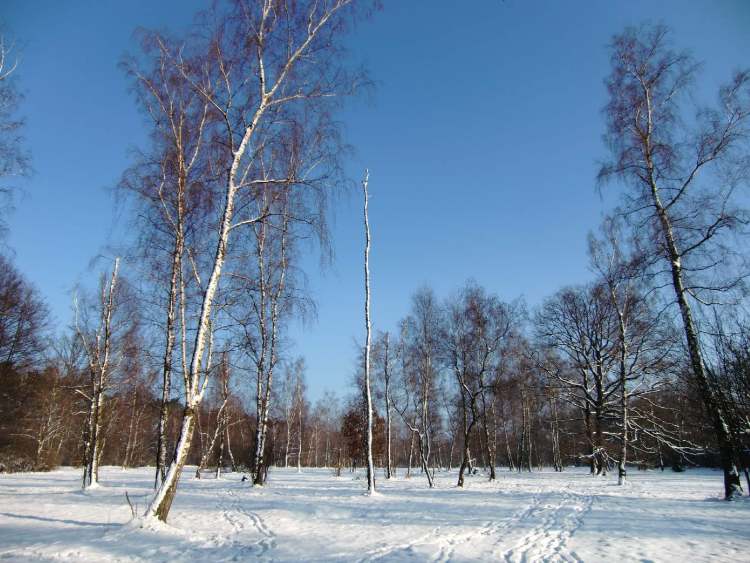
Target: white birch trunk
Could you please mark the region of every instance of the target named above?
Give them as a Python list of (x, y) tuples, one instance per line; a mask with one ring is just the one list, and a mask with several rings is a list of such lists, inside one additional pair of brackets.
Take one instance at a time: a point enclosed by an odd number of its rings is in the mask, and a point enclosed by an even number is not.
[(365, 355), (364, 384), (363, 390), (366, 413), (366, 426), (365, 449), (367, 469), (367, 491), (370, 495), (375, 492), (375, 477), (372, 451), (373, 437), (373, 416), (372, 399), (370, 385), (371, 324), (370, 315), (370, 282), (369, 269), (370, 235), (368, 215), (368, 187), (369, 173), (366, 169), (362, 184), (364, 196), (364, 212), (365, 244), (364, 260), (365, 288), (365, 324), (366, 332)]

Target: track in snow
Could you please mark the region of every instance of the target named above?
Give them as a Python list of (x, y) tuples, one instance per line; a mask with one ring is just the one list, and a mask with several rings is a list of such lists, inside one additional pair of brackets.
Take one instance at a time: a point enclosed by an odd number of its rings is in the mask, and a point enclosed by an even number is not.
[(511, 548), (499, 554), (507, 563), (548, 562), (582, 563), (577, 554), (567, 548), (568, 539), (582, 526), (585, 514), (590, 510), (593, 503), (593, 496), (571, 492), (569, 488), (561, 492), (552, 492), (547, 495), (544, 502), (530, 511), (526, 518), (534, 523), (534, 527)]
[(457, 548), (472, 541), (482, 537), (491, 539), (495, 542), (503, 543), (502, 534), (518, 526), (525, 521), (532, 515), (539, 505), (541, 501), (540, 493), (538, 491), (533, 494), (529, 505), (517, 511), (509, 517), (499, 522), (488, 522), (478, 531), (462, 534), (446, 539), (439, 552), (433, 560), (434, 563), (448, 563), (453, 560)]
[(437, 526), (425, 534), (406, 542), (383, 546), (370, 551), (363, 557), (358, 559), (358, 563), (371, 563), (379, 561), (397, 561), (412, 558), (425, 559), (418, 555), (418, 549), (438, 545), (438, 552), (428, 559), (433, 563), (448, 563), (453, 560), (462, 546), (471, 546), (475, 541), (490, 542), (493, 547), (502, 546), (505, 534), (521, 525), (534, 516), (539, 509), (543, 494), (538, 490), (533, 492), (529, 504), (518, 510), (510, 516), (498, 521), (487, 521), (478, 529), (461, 532), (452, 532), (450, 526), (445, 525)]
[[(230, 550), (228, 557), (220, 560), (238, 560), (250, 557), (254, 560), (266, 560), (270, 551), (276, 547), (276, 537), (258, 514), (245, 508), (241, 499), (231, 487), (221, 492), (219, 503), (219, 508), (222, 518), (232, 527), (229, 534), (216, 537), (215, 542)], [(261, 535), (261, 539), (247, 544), (243, 539), (253, 530)], [(225, 541), (228, 536), (229, 542)]]

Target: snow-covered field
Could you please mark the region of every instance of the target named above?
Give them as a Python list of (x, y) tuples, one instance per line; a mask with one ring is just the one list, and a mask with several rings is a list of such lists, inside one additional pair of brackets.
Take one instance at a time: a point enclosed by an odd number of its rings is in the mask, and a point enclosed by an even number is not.
[(379, 482), (380, 496), (363, 497), (364, 482), (348, 472), (338, 479), (326, 470), (272, 470), (269, 487), (253, 488), (240, 481), (240, 474), (228, 474), (220, 480), (194, 480), (188, 467), (171, 514), (169, 526), (140, 527), (131, 523), (125, 492), (142, 507), (153, 479), (151, 469), (127, 470), (104, 468), (100, 488), (83, 493), (79, 489), (79, 470), (63, 469), (50, 473), (0, 475), (0, 559), (15, 561), (90, 560), (205, 561), (258, 560), (307, 561), (681, 561), (750, 561), (750, 503), (746, 499), (730, 503), (719, 500), (720, 473), (698, 469), (681, 474), (633, 471), (630, 485), (618, 488), (612, 478), (592, 478), (582, 470), (520, 474), (500, 472), (498, 481), (490, 484), (481, 476), (471, 477), (465, 490), (455, 489), (455, 474), (439, 473), (436, 489), (430, 491), (422, 477)]

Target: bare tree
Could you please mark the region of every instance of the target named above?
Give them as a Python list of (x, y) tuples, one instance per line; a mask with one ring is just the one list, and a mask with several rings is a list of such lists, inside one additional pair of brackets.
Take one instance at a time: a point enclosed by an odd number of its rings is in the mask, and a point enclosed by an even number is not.
[(34, 286), (29, 283), (14, 266), (10, 259), (0, 254), (0, 365), (6, 369), (24, 370), (38, 363), (44, 350), (44, 335), (49, 323), (49, 313), (46, 303), (42, 300)]
[[(610, 302), (615, 317), (617, 330), (616, 351), (617, 360), (614, 367), (619, 388), (619, 434), (620, 450), (618, 458), (618, 484), (623, 485), (626, 479), (626, 465), (631, 433), (637, 435), (637, 430), (645, 428), (639, 421), (638, 411), (631, 408), (631, 401), (640, 397), (648, 399), (665, 381), (674, 364), (675, 338), (661, 311), (657, 309), (642, 282), (643, 257), (636, 252), (626, 250), (619, 224), (611, 218), (604, 222), (602, 240), (589, 237), (589, 251), (593, 268), (596, 272)], [(646, 427), (653, 427), (654, 420), (649, 417), (650, 424)], [(648, 413), (641, 413), (640, 418), (646, 417)]]
[(306, 406), (305, 394), (306, 388), (304, 377), (305, 371), (305, 364), (303, 359), (299, 358), (295, 363), (294, 373), (295, 377), (294, 382), (294, 397), (293, 401), (296, 420), (297, 448), (296, 446), (297, 453), (296, 457), (297, 463), (297, 471), (301, 473), (303, 450), (303, 435)]
[(565, 359), (557, 362), (553, 354), (546, 354), (537, 361), (538, 366), (546, 372), (554, 384), (563, 386), (565, 400), (578, 409), (581, 414), (590, 450), (586, 455), (590, 461), (592, 474), (606, 473), (608, 454), (605, 442), (606, 420), (616, 411), (619, 380), (612, 371), (618, 359), (618, 343), (617, 324), (606, 291), (599, 283), (590, 285), (563, 289), (544, 303), (535, 318), (536, 334), (543, 347), (558, 351)]
[(115, 259), (109, 283), (105, 283), (106, 278), (102, 276), (98, 306), (99, 320), (98, 326), (92, 336), (80, 323), (78, 305), (76, 300), (76, 329), (87, 356), (90, 382), (89, 391), (89, 411), (84, 432), (84, 457), (82, 487), (86, 488), (98, 483), (98, 471), (103, 445), (102, 426), (104, 415), (105, 392), (109, 383), (111, 371), (113, 337), (112, 322), (115, 309), (115, 293), (117, 286), (119, 263), (119, 257)]
[(612, 70), (607, 80), (610, 100), (605, 109), (607, 124), (607, 139), (613, 159), (600, 170), (600, 180), (621, 179), (626, 186), (625, 211), (635, 223), (643, 246), (650, 245), (655, 269), (661, 268), (672, 287), (681, 317), (692, 371), (706, 407), (712, 418), (724, 473), (724, 493), (727, 500), (742, 492), (736, 458), (725, 412), (706, 370), (700, 335), (694, 311), (694, 305), (716, 302), (717, 292), (726, 292), (736, 287), (744, 275), (726, 277), (721, 274), (721, 264), (733, 263), (731, 248), (725, 235), (747, 221), (747, 215), (735, 207), (735, 190), (746, 178), (742, 156), (750, 119), (750, 75), (747, 71), (737, 72), (731, 82), (719, 90), (719, 109), (701, 109), (690, 126), (685, 124), (688, 118), (680, 105), (697, 70), (697, 65), (688, 55), (670, 50), (665, 26), (627, 28), (613, 39), (611, 60)]
[(220, 451), (217, 456), (217, 467), (216, 472), (217, 478), (220, 477), (225, 437), (228, 431), (229, 423), (228, 413), (230, 406), (230, 399), (231, 397), (229, 388), (231, 375), (228, 357), (226, 350), (222, 355), (221, 361), (218, 367), (216, 381), (217, 385), (216, 394), (218, 407), (214, 419), (214, 430), (210, 439), (203, 444), (201, 459), (196, 471), (195, 478), (201, 478), (201, 471), (207, 467), (210, 456), (214, 453), (218, 440), (220, 448)]
[(204, 182), (206, 173), (202, 153), (207, 143), (203, 136), (214, 116), (208, 99), (183, 80), (174, 61), (181, 51), (182, 46), (157, 33), (141, 31), (141, 47), (146, 60), (126, 59), (122, 66), (133, 81), (138, 103), (152, 121), (153, 155), (140, 155), (139, 162), (125, 173), (122, 186), (136, 194), (143, 209), (140, 215), (145, 223), (143, 247), (147, 254), (153, 250), (157, 254), (148, 262), (157, 272), (165, 259), (161, 252), (164, 247), (169, 249), (167, 278), (162, 366), (162, 393), (157, 435), (155, 488), (165, 480), (167, 462), (166, 429), (171, 392), (174, 356), (178, 325), (183, 323), (180, 354), (183, 359), (182, 371), (186, 369), (185, 284), (185, 270), (183, 262), (187, 260), (189, 229), (195, 229), (196, 215), (201, 208), (199, 195), (195, 193)]
[(379, 381), (382, 385), (382, 396), (384, 404), (386, 427), (386, 448), (385, 471), (386, 479), (391, 479), (394, 472), (392, 450), (392, 414), (393, 410), (392, 397), (393, 392), (392, 388), (393, 374), (393, 355), (391, 347), (389, 332), (379, 334), (373, 346), (373, 357), (374, 361), (380, 368), (381, 377)]
[(299, 2), (291, 5), (268, 0), (257, 2), (237, 0), (227, 9), (222, 6), (199, 27), (200, 31), (185, 44), (190, 47), (175, 54), (172, 63), (184, 80), (209, 103), (218, 118), (211, 130), (213, 153), (222, 187), (217, 189), (218, 219), (213, 225), (215, 248), (213, 258), (206, 260), (206, 271), (202, 283), (190, 357), (184, 378), (185, 406), (175, 457), (147, 512), (148, 516), (166, 521), (194, 434), (196, 411), (202, 401), (210, 366), (207, 357), (212, 318), (232, 234), (263, 219), (265, 215), (255, 215), (251, 204), (265, 187), (306, 181), (306, 175), (300, 178), (276, 177), (262, 166), (264, 159), (258, 157), (273, 149), (272, 139), (278, 139), (292, 127), (299, 127), (325, 114), (330, 106), (326, 101), (333, 96), (349, 92), (357, 80), (344, 72), (339, 55), (340, 37), (359, 4), (349, 0)]
[(432, 451), (432, 433), (436, 423), (434, 416), (436, 410), (434, 394), (436, 388), (439, 365), (439, 335), (442, 313), (433, 291), (426, 287), (417, 291), (412, 298), (412, 313), (401, 324), (401, 338), (399, 355), (401, 355), (400, 396), (394, 406), (410, 433), (411, 437), (417, 444), (422, 470), (428, 481), (429, 488), (434, 486), (434, 478), (430, 471), (430, 459)]
[(120, 395), (127, 399), (119, 404), (122, 419), (127, 418), (127, 430), (124, 435), (124, 452), (121, 458), (121, 464), (123, 468), (141, 465), (146, 461), (140, 456), (142, 450), (140, 441), (142, 437), (141, 425), (146, 411), (151, 405), (151, 395), (149, 390), (153, 384), (155, 373), (144, 369), (144, 353), (146, 349), (143, 337), (140, 319), (140, 311), (136, 310), (128, 311), (129, 321), (120, 340), (119, 348), (120, 352), (119, 373), (115, 384), (119, 389)]
[[(305, 358), (299, 357), (293, 361), (285, 362), (281, 375), (280, 388), (276, 392), (276, 397), (273, 403), (277, 412), (276, 417), (284, 426), (285, 436), (283, 443), (283, 467), (290, 467), (290, 458), (296, 462), (297, 468), (301, 470), (303, 451), (303, 436), (305, 412), (307, 408), (305, 394), (306, 390), (305, 379)], [(267, 465), (263, 465), (263, 471), (267, 471)]]
[(362, 185), (364, 197), (364, 221), (365, 239), (364, 262), (365, 304), (364, 308), (366, 335), (364, 354), (364, 375), (362, 392), (365, 411), (365, 450), (367, 478), (367, 491), (370, 495), (375, 492), (375, 476), (372, 450), (373, 446), (373, 410), (370, 377), (371, 335), (370, 304), (370, 274), (369, 269), (370, 235), (368, 215), (368, 187), (369, 173), (366, 169)]
[[(8, 178), (28, 175), (30, 171), (30, 156), (24, 148), (22, 133), (24, 121), (16, 116), (22, 97), (16, 86), (16, 73), (18, 66), (14, 42), (0, 31), (0, 183), (0, 203), (10, 204), (12, 187), (4, 182)], [(5, 224), (0, 214), (0, 236), (5, 232)]]
[(487, 294), (484, 289), (471, 282), (447, 305), (447, 315), (442, 344), (445, 361), (452, 371), (458, 388), (461, 405), (461, 422), (463, 433), (463, 453), (457, 484), (460, 488), (464, 483), (464, 473), (468, 469), (471, 455), (469, 449), (473, 429), (479, 424), (483, 433), (485, 452), (490, 472), (490, 480), (495, 480), (494, 420), (492, 416), (494, 409), (494, 396), (493, 387), (496, 370), (500, 369), (502, 349), (512, 334), (516, 320), (513, 307), (500, 301), (496, 296)]
[(237, 293), (239, 301), (248, 311), (235, 321), (241, 329), (240, 342), (252, 365), (251, 373), (255, 379), (256, 424), (255, 429), (255, 443), (251, 463), (254, 484), (261, 486), (264, 482), (269, 415), (272, 406), (274, 373), (281, 356), (280, 351), (285, 320), (294, 312), (303, 310), (303, 299), (297, 295), (297, 288), (294, 283), (292, 253), (297, 239), (292, 223), (303, 214), (291, 209), (294, 193), (286, 186), (277, 186), (265, 190), (258, 203), (268, 217), (253, 225), (251, 233), (254, 252), (250, 259), (254, 264), (245, 264), (243, 269), (236, 266), (230, 274), (237, 286), (233, 291)]
[(747, 314), (744, 310), (741, 314), (728, 315), (729, 319), (721, 317), (717, 314), (713, 323), (715, 360), (709, 368), (710, 375), (720, 391), (720, 398), (729, 418), (731, 432), (741, 454), (740, 458), (749, 490), (750, 490), (750, 459), (748, 455), (750, 451), (750, 368), (750, 325)]

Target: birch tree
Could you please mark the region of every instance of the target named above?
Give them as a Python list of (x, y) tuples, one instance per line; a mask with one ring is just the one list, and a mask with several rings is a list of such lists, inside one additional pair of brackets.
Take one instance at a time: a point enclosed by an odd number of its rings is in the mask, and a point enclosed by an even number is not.
[(386, 455), (385, 466), (385, 475), (386, 479), (391, 479), (393, 475), (394, 471), (392, 451), (392, 424), (393, 402), (393, 353), (389, 331), (378, 335), (373, 346), (373, 357), (374, 363), (378, 366), (380, 375), (379, 383), (382, 385), (382, 396), (384, 405), (385, 417), (385, 429), (386, 433), (385, 440)]
[(296, 450), (297, 454), (296, 457), (297, 471), (301, 473), (303, 452), (303, 434), (306, 410), (306, 404), (305, 393), (306, 389), (305, 380), (305, 364), (303, 359), (299, 358), (294, 365), (294, 383), (293, 406), (295, 412)]
[(194, 434), (196, 412), (203, 398), (210, 370), (207, 354), (212, 319), (224, 267), (232, 249), (233, 234), (262, 220), (245, 201), (255, 201), (265, 187), (280, 183), (289, 184), (299, 179), (273, 177), (259, 165), (264, 161), (257, 156), (272, 148), (269, 140), (279, 138), (292, 124), (296, 127), (321, 120), (331, 108), (331, 98), (351, 91), (358, 78), (345, 72), (340, 55), (341, 36), (361, 5), (350, 0), (300, 2), (290, 5), (274, 1), (252, 2), (237, 0), (227, 7), (219, 6), (214, 14), (200, 22), (197, 32), (171, 60), (182, 79), (209, 104), (216, 115), (216, 124), (211, 129), (213, 167), (219, 172), (216, 185), (217, 215), (212, 227), (214, 243), (213, 259), (206, 259), (189, 357), (184, 377), (185, 404), (175, 456), (147, 511), (147, 516), (166, 521)]
[(152, 152), (139, 155), (138, 161), (124, 176), (122, 186), (136, 195), (145, 227), (141, 248), (153, 272), (160, 272), (164, 263), (168, 264), (164, 276), (166, 283), (157, 277), (156, 283), (159, 293), (164, 292), (164, 310), (161, 399), (157, 431), (155, 488), (165, 479), (167, 463), (166, 433), (176, 344), (182, 361), (181, 372), (187, 371), (187, 362), (186, 289), (192, 279), (188, 257), (190, 241), (206, 208), (199, 191), (205, 182), (206, 160), (203, 154), (208, 142), (204, 137), (215, 115), (208, 100), (183, 79), (175, 62), (184, 47), (178, 42), (159, 33), (140, 31), (142, 58), (130, 57), (121, 64), (133, 82), (138, 104), (151, 121)]
[(430, 488), (434, 487), (434, 479), (430, 469), (430, 460), (432, 453), (432, 435), (435, 424), (435, 393), (439, 368), (439, 331), (443, 313), (432, 290), (426, 287), (417, 291), (412, 298), (412, 313), (401, 324), (401, 349), (399, 353), (402, 360), (400, 368), (399, 398), (394, 406), (408, 429), (412, 439), (417, 445), (422, 471), (426, 477)]
[(278, 267), (274, 268), (272, 260), (273, 256), (268, 250), (271, 245), (268, 222), (264, 221), (255, 226), (256, 251), (258, 271), (257, 279), (258, 283), (257, 300), (253, 306), (257, 329), (257, 338), (247, 340), (253, 343), (249, 347), (253, 354), (256, 380), (256, 417), (255, 448), (253, 460), (253, 481), (255, 485), (263, 485), (266, 473), (264, 469), (268, 419), (272, 394), (273, 375), (278, 359), (279, 326), (287, 272), (287, 252), (288, 218), (284, 212), (280, 243)]
[(618, 484), (623, 485), (627, 475), (626, 466), (631, 434), (637, 436), (637, 430), (645, 427), (637, 419), (647, 417), (647, 413), (640, 412), (631, 406), (632, 401), (640, 397), (650, 398), (666, 380), (674, 365), (675, 342), (673, 334), (661, 311), (656, 308), (642, 281), (642, 257), (635, 252), (627, 252), (619, 225), (613, 219), (607, 219), (602, 227), (603, 235), (601, 239), (590, 236), (589, 241), (589, 251), (593, 268), (597, 274), (612, 308), (617, 328), (615, 374), (619, 389), (619, 427)]
[(590, 461), (592, 474), (606, 474), (609, 454), (605, 443), (606, 420), (616, 412), (619, 381), (613, 374), (613, 367), (617, 361), (617, 324), (604, 288), (598, 284), (566, 288), (547, 300), (535, 316), (536, 333), (543, 346), (557, 351), (566, 359), (562, 362), (539, 361), (538, 365), (549, 377), (566, 391), (565, 399), (581, 413), (590, 452), (586, 456)]
[(364, 316), (366, 335), (364, 354), (363, 403), (365, 414), (364, 418), (366, 427), (364, 435), (367, 478), (367, 494), (375, 494), (375, 478), (373, 458), (373, 409), (370, 376), (371, 342), (370, 295), (370, 272), (369, 268), (370, 236), (368, 213), (368, 189), (369, 171), (366, 170), (362, 185), (364, 200), (363, 210), (365, 238), (364, 261), (364, 281), (365, 295)]
[(502, 348), (512, 336), (516, 320), (511, 306), (500, 301), (496, 296), (487, 294), (485, 290), (476, 284), (469, 283), (456, 297), (448, 302), (445, 327), (442, 340), (445, 361), (452, 371), (458, 389), (461, 406), (461, 426), (463, 433), (463, 451), (457, 486), (462, 487), (464, 483), (464, 475), (469, 466), (471, 436), (475, 427), (479, 425), (484, 435), (484, 445), (490, 471), (490, 481), (495, 479), (495, 457), (490, 434), (494, 434), (494, 420), (490, 417), (494, 404), (494, 383), (496, 372), (500, 367)]
[(724, 496), (728, 500), (741, 493), (737, 461), (725, 410), (708, 375), (696, 314), (696, 306), (713, 303), (723, 294), (735, 288), (745, 274), (727, 275), (727, 265), (736, 264), (727, 235), (748, 220), (746, 214), (737, 208), (736, 191), (747, 179), (744, 159), (750, 114), (750, 72), (737, 71), (727, 85), (720, 88), (718, 108), (703, 108), (693, 117), (686, 114), (684, 103), (699, 65), (688, 55), (671, 50), (667, 29), (661, 25), (627, 29), (614, 37), (611, 47), (611, 72), (606, 81), (609, 97), (605, 112), (607, 126), (606, 138), (612, 157), (600, 170), (601, 181), (620, 180), (624, 188), (624, 210), (636, 225), (636, 232), (645, 247), (650, 243), (655, 271), (663, 273), (672, 289), (682, 323), (691, 369), (707, 411), (711, 416), (724, 474)]
[(201, 459), (196, 471), (195, 477), (200, 479), (202, 470), (206, 468), (209, 460), (216, 450), (218, 441), (221, 452), (216, 455), (217, 467), (216, 471), (217, 479), (220, 475), (225, 437), (229, 428), (230, 388), (230, 370), (228, 354), (225, 350), (217, 370), (215, 395), (216, 399), (216, 406), (214, 420), (214, 428), (210, 439), (203, 444)]
[(731, 432), (740, 452), (745, 454), (740, 456), (748, 487), (750, 491), (750, 449), (749, 445), (750, 439), (750, 322), (745, 311), (734, 315), (728, 319), (720, 319), (719, 314), (713, 323), (715, 359), (709, 370), (712, 379), (721, 391), (721, 401), (728, 414)]
[(116, 305), (115, 294), (117, 287), (118, 273), (120, 258), (115, 258), (108, 284), (104, 275), (101, 280), (98, 306), (99, 322), (93, 334), (81, 325), (79, 318), (78, 304), (76, 300), (76, 330), (86, 353), (90, 383), (88, 390), (89, 409), (84, 434), (83, 468), (82, 487), (86, 488), (98, 484), (99, 475), (98, 473), (103, 445), (102, 427), (104, 418), (105, 394), (111, 378), (113, 354), (113, 317)]

